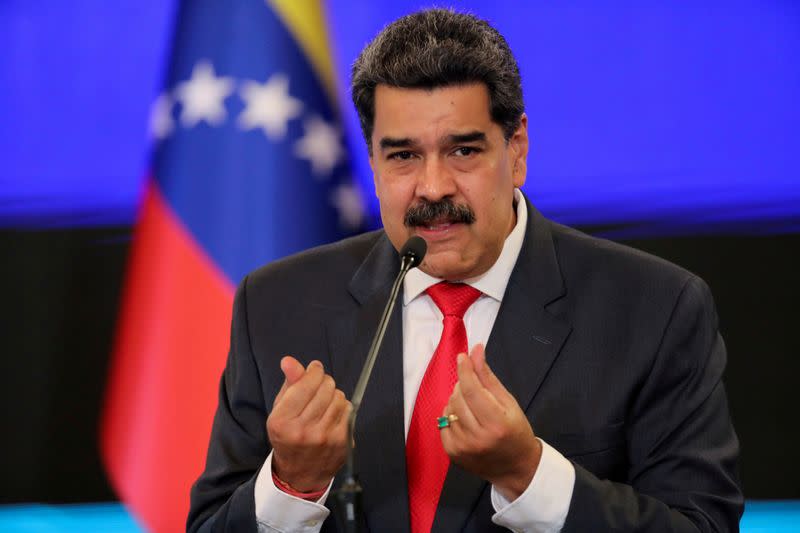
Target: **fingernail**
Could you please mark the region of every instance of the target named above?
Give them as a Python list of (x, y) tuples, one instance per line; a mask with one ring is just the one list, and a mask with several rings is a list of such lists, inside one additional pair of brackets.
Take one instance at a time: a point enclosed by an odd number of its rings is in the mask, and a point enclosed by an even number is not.
[(324, 368), (323, 364), (319, 361), (317, 360), (313, 360), (309, 365), (309, 367), (314, 366), (321, 367), (319, 368)]
[(457, 363), (459, 364), (466, 358), (466, 354), (464, 353), (459, 353), (457, 356)]

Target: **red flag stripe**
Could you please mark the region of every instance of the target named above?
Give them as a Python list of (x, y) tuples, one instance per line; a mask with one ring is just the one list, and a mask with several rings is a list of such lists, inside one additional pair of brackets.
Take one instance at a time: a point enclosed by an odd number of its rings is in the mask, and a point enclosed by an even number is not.
[(138, 517), (146, 517), (149, 528), (159, 533), (184, 531), (188, 505), (189, 486), (202, 470), (216, 401), (218, 380), (224, 365), (228, 342), (230, 317), (234, 288), (202, 250), (165, 202), (156, 185), (150, 182), (132, 248), (120, 316), (103, 420), (101, 442), (103, 457), (112, 482), (120, 496)]

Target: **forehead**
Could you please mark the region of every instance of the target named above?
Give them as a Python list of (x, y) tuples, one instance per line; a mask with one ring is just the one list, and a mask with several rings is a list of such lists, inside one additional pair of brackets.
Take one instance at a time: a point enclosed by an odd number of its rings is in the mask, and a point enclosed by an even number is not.
[(432, 89), (402, 88), (378, 85), (375, 92), (375, 115), (373, 133), (373, 144), (377, 146), (382, 137), (434, 138), (449, 134), (467, 131), (482, 131), (488, 135), (493, 126), (499, 131), (499, 127), (491, 121), (489, 92), (483, 83), (440, 87)]

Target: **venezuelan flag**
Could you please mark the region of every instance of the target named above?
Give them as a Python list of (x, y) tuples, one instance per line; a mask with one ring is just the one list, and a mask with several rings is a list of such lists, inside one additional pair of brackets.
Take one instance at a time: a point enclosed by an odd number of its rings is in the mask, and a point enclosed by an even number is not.
[(236, 283), (256, 266), (308, 247), (335, 240), (360, 229), (363, 210), (357, 190), (353, 183), (333, 101), (334, 87), (324, 19), (319, 1), (186, 0), (181, 3), (165, 90), (155, 103), (152, 125), (155, 147), (151, 173), (132, 247), (102, 425), (102, 453), (109, 476), (121, 499), (148, 530), (159, 533), (184, 531), (191, 484), (202, 470), (217, 396), (216, 390), (227, 352), (231, 306)]

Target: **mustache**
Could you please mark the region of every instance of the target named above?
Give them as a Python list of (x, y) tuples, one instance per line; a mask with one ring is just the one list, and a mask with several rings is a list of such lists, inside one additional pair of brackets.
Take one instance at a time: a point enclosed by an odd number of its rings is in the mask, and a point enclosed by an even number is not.
[(454, 203), (451, 199), (446, 198), (439, 201), (434, 202), (423, 200), (409, 208), (406, 213), (404, 219), (404, 224), (406, 227), (429, 226), (436, 222), (460, 223), (471, 224), (475, 222), (475, 215), (473, 210), (467, 205)]

